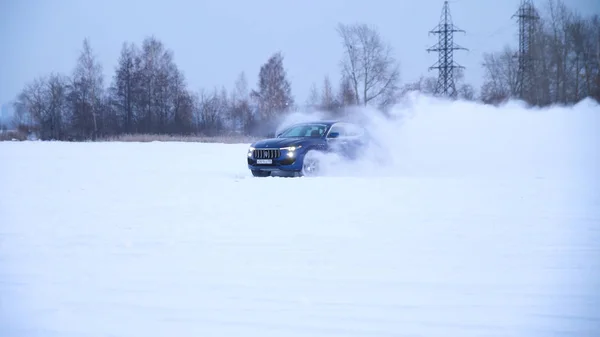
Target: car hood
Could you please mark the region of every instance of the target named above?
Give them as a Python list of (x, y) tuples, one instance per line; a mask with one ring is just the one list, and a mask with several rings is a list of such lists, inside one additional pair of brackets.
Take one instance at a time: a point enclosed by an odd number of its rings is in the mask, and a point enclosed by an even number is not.
[(295, 146), (303, 143), (304, 139), (290, 138), (269, 138), (271, 139), (266, 139), (255, 142), (251, 147), (260, 148), (278, 148), (291, 146)]

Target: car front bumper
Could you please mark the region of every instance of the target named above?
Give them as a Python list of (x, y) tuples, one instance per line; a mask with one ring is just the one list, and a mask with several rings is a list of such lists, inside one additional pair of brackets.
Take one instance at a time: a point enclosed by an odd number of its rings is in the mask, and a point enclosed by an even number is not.
[(289, 157), (286, 152), (282, 152), (280, 156), (276, 158), (271, 158), (266, 161), (261, 162), (261, 159), (258, 159), (253, 156), (249, 156), (247, 159), (247, 165), (250, 170), (256, 170), (269, 171), (273, 173), (289, 174), (290, 173), (300, 172), (302, 168), (301, 159), (301, 153), (295, 153), (293, 157)]

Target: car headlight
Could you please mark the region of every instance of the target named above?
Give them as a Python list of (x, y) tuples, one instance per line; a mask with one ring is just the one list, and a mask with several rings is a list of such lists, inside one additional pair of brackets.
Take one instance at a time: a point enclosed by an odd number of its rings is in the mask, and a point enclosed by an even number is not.
[(248, 157), (251, 157), (255, 148), (253, 147), (249, 147), (248, 152)]
[(291, 158), (295, 156), (295, 151), (300, 148), (301, 148), (301, 145), (297, 146), (292, 146), (280, 148), (282, 150), (284, 150), (289, 151), (286, 154), (287, 157)]

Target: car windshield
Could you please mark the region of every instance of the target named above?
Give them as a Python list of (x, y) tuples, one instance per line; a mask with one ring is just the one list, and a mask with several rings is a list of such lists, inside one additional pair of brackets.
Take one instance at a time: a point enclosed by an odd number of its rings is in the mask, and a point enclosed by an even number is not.
[(299, 125), (293, 126), (284, 130), (279, 136), (279, 138), (305, 137), (322, 137), (325, 133), (327, 129), (327, 125), (321, 124), (301, 124)]

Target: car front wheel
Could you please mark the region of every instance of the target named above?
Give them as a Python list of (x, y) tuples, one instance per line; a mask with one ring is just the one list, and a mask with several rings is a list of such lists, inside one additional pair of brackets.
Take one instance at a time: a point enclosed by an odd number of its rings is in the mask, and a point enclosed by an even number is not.
[(319, 153), (314, 150), (309, 150), (305, 155), (303, 159), (302, 168), (301, 172), (303, 176), (307, 176), (309, 177), (318, 175), (319, 171)]

